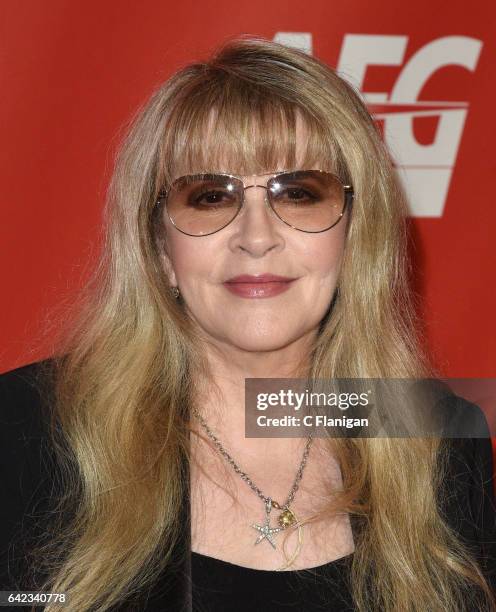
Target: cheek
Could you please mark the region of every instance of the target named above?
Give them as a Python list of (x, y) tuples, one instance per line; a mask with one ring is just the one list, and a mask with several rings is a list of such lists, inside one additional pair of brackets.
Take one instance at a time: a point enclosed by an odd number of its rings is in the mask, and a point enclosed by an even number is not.
[(211, 278), (219, 258), (219, 249), (214, 241), (208, 239), (208, 237), (190, 237), (180, 234), (176, 231), (176, 235), (170, 238), (169, 243), (169, 251), (170, 260), (178, 282), (180, 286), (190, 285), (197, 285), (199, 279), (207, 280)]
[(335, 278), (339, 272), (343, 257), (344, 251), (345, 237), (344, 232), (337, 232), (330, 237), (324, 234), (317, 236), (312, 236), (313, 240), (306, 243), (305, 248), (300, 249), (301, 262), (305, 261), (305, 266), (310, 273), (317, 276), (322, 279)]

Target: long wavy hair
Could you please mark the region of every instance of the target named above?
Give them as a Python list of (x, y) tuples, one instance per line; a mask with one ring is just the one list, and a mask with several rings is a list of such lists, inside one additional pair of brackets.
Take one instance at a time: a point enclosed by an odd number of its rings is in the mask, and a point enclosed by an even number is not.
[[(157, 199), (160, 189), (169, 184), (177, 171), (219, 168), (229, 159), (229, 170), (242, 174), (270, 172), (281, 163), (295, 168), (295, 123), (299, 114), (307, 130), (305, 166), (326, 164), (354, 187), (355, 197), (349, 221), (342, 267), (334, 299), (319, 329), (311, 355), (310, 377), (421, 377), (431, 372), (419, 341), (419, 325), (410, 291), (405, 202), (378, 130), (357, 92), (325, 63), (305, 53), (259, 37), (243, 36), (225, 41), (207, 60), (188, 64), (172, 75), (136, 114), (120, 148), (104, 211), (104, 242), (99, 263), (75, 302), (63, 309), (50, 330), (56, 353), (44, 375), (53, 393), (52, 433), (63, 484), (48, 544), (38, 546), (33, 563), (46, 579), (43, 590), (70, 594), (72, 610), (104, 612), (124, 598), (150, 585), (172, 562), (172, 551), (181, 529), (183, 491), (189, 484), (183, 465), (189, 460), (189, 418), (198, 380), (209, 375), (198, 337), (181, 301), (172, 296), (161, 258), (166, 248), (165, 229)], [(343, 490), (333, 491), (323, 515), (346, 511), (363, 519), (351, 567), (353, 599), (359, 611), (459, 612), (466, 609), (463, 597), (468, 586), (478, 586), (480, 609), (496, 610), (494, 599), (478, 565), (440, 515), (436, 497), (447, 463), (439, 439), (346, 438), (332, 441), (343, 474)], [(205, 138), (213, 116), (216, 128)]]

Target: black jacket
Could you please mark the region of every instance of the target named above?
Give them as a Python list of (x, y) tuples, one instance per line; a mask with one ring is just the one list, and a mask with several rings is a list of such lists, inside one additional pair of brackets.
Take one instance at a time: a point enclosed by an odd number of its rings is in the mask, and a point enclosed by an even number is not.
[[(57, 481), (57, 467), (47, 434), (48, 408), (41, 399), (36, 380), (39, 363), (34, 363), (0, 375), (0, 590), (37, 590), (31, 585), (17, 583), (25, 567), (25, 534), (39, 533), (43, 526), (36, 521), (49, 506), (52, 491)], [(493, 466), (491, 442), (489, 438), (451, 439), (452, 447), (446, 489), (449, 495), (442, 509), (450, 524), (473, 551), (496, 589), (496, 510), (492, 480)], [(119, 604), (114, 611), (192, 610), (191, 556), (182, 552), (190, 550), (190, 513), (188, 492), (184, 492), (184, 528), (181, 540), (176, 548), (177, 570), (163, 577), (147, 592)], [(471, 410), (487, 432), (487, 423), (481, 409), (458, 398), (453, 398), (466, 414)], [(233, 609), (243, 610), (233, 602)]]

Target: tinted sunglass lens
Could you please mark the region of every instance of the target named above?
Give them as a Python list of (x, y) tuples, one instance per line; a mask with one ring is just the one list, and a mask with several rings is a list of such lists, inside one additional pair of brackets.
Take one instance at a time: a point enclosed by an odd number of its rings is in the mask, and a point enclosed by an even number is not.
[(198, 236), (213, 233), (221, 229), (231, 222), (238, 212), (241, 206), (243, 190), (243, 183), (238, 179), (227, 176), (212, 174), (201, 174), (182, 177), (173, 183), (167, 195), (166, 206), (170, 219), (178, 229), (187, 234)]
[(337, 223), (343, 214), (345, 201), (344, 187), (337, 177), (330, 173), (310, 170), (282, 174), (269, 180), (269, 197), (273, 208), (276, 213), (284, 222), (293, 227), (308, 232), (318, 232), (328, 229)]

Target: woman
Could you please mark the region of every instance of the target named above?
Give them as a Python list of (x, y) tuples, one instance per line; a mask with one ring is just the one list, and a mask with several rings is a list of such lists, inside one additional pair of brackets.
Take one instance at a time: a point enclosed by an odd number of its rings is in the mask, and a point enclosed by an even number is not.
[[(391, 164), (372, 120), (356, 92), (325, 64), (303, 53), (263, 39), (243, 37), (226, 43), (209, 60), (184, 67), (166, 82), (138, 115), (118, 157), (106, 211), (106, 241), (98, 272), (59, 336), (57, 357), (3, 376), (4, 405), (21, 404), (30, 418), (33, 403), (51, 409), (37, 422), (40, 432), (51, 414), (52, 475), (48, 497), (61, 501), (34, 537), (33, 554), (23, 584), (69, 594), (72, 610), (145, 609), (242, 609), (302, 609), (415, 610), (496, 610), (490, 579), (495, 553), (494, 503), (489, 479), (492, 471), (489, 439), (440, 441), (435, 438), (244, 438), (244, 378), (420, 377), (432, 374), (416, 340), (416, 325), (407, 286), (405, 210)], [(26, 381), (33, 376), (42, 392), (36, 396)]]

